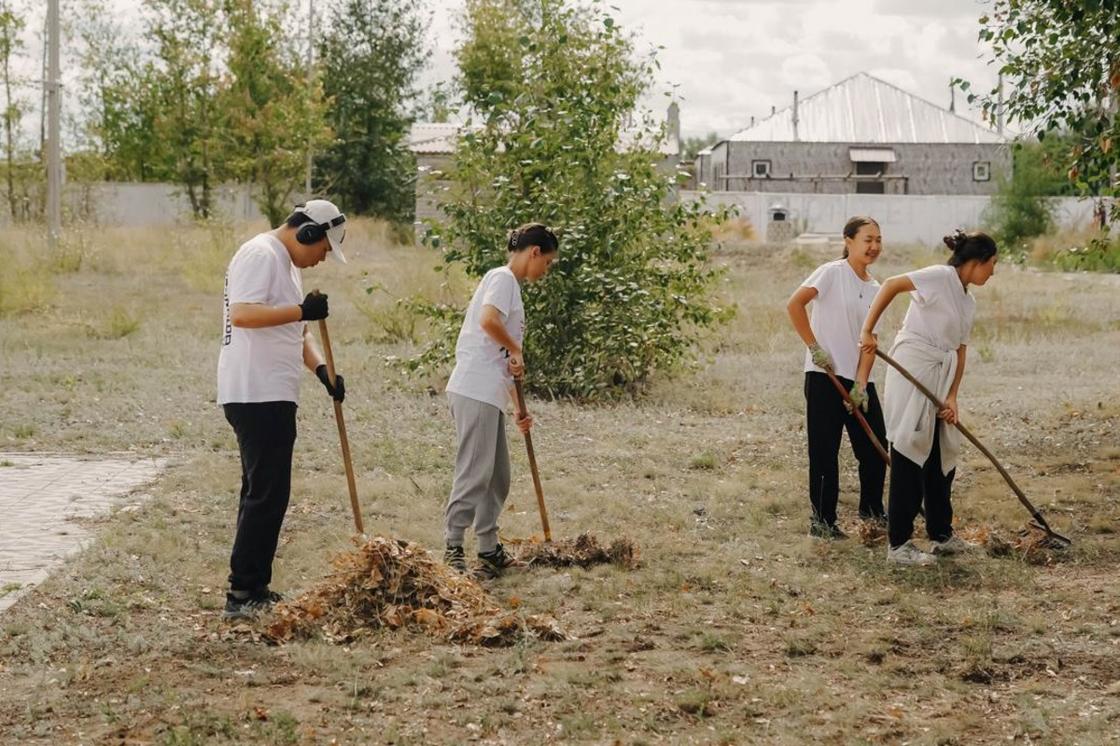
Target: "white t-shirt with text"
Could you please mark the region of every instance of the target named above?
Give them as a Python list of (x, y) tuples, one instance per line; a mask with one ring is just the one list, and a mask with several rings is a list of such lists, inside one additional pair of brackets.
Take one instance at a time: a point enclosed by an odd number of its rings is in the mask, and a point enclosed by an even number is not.
[(912, 301), (903, 321), (902, 331), (916, 336), (928, 344), (946, 352), (955, 351), (962, 345), (968, 345), (975, 312), (975, 298), (965, 290), (955, 267), (947, 265), (933, 265), (907, 274), (916, 289), (911, 293)]
[(280, 240), (264, 232), (243, 244), (231, 259), (226, 276), (221, 350), (218, 365), (218, 403), (254, 403), (276, 401), (298, 402), (300, 377), (303, 367), (303, 339), (305, 323), (301, 321), (270, 327), (251, 329), (231, 326), (230, 307), (236, 303), (260, 304), (269, 306), (298, 305), (303, 299), (301, 275)]
[(519, 283), (507, 265), (488, 271), (479, 284), (468, 306), (456, 346), (456, 364), (446, 387), (448, 391), (504, 409), (509, 400), (509, 390), (513, 382), (508, 370), (508, 351), (482, 330), (480, 323), (483, 306), (492, 305), (499, 311), (506, 330), (518, 345), (522, 344), (524, 334), (525, 318)]
[[(811, 287), (818, 291), (813, 300), (810, 325), (819, 345), (831, 355), (835, 367), (833, 372), (838, 376), (851, 380), (855, 380), (859, 357), (859, 342), (861, 329), (880, 284), (872, 276), (867, 280), (861, 280), (845, 258), (822, 264), (802, 283), (802, 287)], [(813, 363), (811, 354), (807, 349), (804, 368), (806, 372), (825, 372)]]

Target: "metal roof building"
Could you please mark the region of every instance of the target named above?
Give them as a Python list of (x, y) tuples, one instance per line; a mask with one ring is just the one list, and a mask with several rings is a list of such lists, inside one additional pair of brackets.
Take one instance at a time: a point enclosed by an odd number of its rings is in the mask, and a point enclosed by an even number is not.
[(995, 191), (995, 175), (1010, 168), (1010, 155), (1001, 134), (866, 73), (859, 73), (801, 100), (795, 91), (792, 105), (744, 129), (698, 155), (698, 179), (710, 189), (722, 191), (931, 194), (989, 194)]

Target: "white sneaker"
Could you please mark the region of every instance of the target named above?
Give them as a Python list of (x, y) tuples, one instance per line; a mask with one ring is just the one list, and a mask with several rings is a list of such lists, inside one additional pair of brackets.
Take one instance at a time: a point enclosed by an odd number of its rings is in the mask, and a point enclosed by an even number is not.
[(931, 553), (935, 555), (953, 555), (965, 553), (975, 549), (977, 545), (966, 541), (954, 534), (946, 540), (942, 542), (935, 542), (932, 544)]
[(934, 555), (923, 551), (916, 547), (912, 541), (908, 541), (899, 547), (888, 547), (887, 554), (887, 558), (888, 562), (905, 565), (927, 565), (936, 563), (937, 559)]

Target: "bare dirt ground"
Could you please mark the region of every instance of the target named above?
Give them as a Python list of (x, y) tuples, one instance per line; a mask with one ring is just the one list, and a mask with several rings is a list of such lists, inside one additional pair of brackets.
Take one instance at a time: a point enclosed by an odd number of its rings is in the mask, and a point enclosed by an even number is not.
[[(1002, 460), (1026, 492), (1075, 547), (1045, 564), (979, 554), (920, 570), (887, 567), (882, 546), (808, 539), (800, 346), (785, 319), (784, 298), (823, 256), (765, 246), (724, 251), (716, 258), (730, 268), (723, 293), (740, 308), (736, 319), (709, 340), (693, 368), (656, 384), (641, 402), (597, 407), (534, 401), (536, 443), (556, 536), (630, 537), (642, 548), (641, 568), (537, 569), (511, 574), (489, 588), (503, 606), (553, 616), (573, 639), (493, 649), (443, 642), (417, 632), (377, 632), (344, 646), (317, 640), (270, 646), (220, 621), (239, 474), (234, 438), (213, 402), (222, 271), (245, 226), (180, 232), (100, 231), (96, 241), (74, 242), (44, 276), (31, 244), (4, 234), (0, 266), (23, 266), (29, 310), (0, 317), (0, 450), (96, 453), (127, 450), (171, 459), (145, 507), (101, 519), (99, 540), (0, 617), (0, 743), (626, 743), (1103, 743), (1120, 741), (1120, 540), (1120, 409), (1116, 371), (1120, 356), (1120, 284), (1117, 277), (1046, 274), (1001, 266), (991, 284), (979, 290), (977, 322), (961, 397), (962, 419)], [(404, 293), (461, 297), (469, 289), (459, 277), (443, 288), (426, 251), (388, 246), (372, 225), (353, 232), (350, 266), (312, 269), (304, 282), (332, 293), (331, 339), (348, 388), (346, 409), (368, 531), (440, 548), (440, 516), (450, 484), (453, 432), (442, 398), (398, 376), (383, 359), (413, 350), (412, 329), (393, 302)], [(277, 560), (274, 587), (292, 596), (323, 579), (330, 556), (349, 547), (349, 509), (329, 401), (309, 375), (301, 404), (292, 503)], [(956, 525), (1013, 535), (1029, 517), (982, 455), (967, 446), (955, 493)], [(511, 431), (516, 484), (502, 526), (506, 537), (527, 537), (539, 530), (524, 451)], [(888, 245), (879, 277), (944, 258)], [(842, 516), (853, 519), (856, 482), (851, 453), (843, 453)], [(897, 329), (901, 307), (885, 323)]]

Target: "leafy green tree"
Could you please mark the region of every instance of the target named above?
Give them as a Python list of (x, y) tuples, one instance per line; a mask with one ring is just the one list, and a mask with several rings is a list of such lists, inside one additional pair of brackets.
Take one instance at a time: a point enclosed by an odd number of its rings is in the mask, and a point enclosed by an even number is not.
[(227, 176), (220, 139), (222, 111), (219, 102), (220, 78), (219, 69), (222, 58), (224, 35), (223, 17), (217, 0), (145, 0), (147, 12), (147, 34), (155, 45), (155, 58), (142, 80), (152, 101), (151, 132), (167, 148), (172, 176), (185, 189), (195, 218), (210, 218), (213, 212), (213, 188)]
[[(1066, 157), (1068, 178), (1080, 195), (1117, 195), (1116, 169), (1120, 152), (1120, 120), (1117, 116), (1117, 102), (1120, 89), (1120, 4), (1115, 0), (993, 0), (991, 10), (980, 18), (979, 40), (990, 46), (992, 61), (1006, 83), (1002, 107), (1009, 121), (1018, 122), (1043, 142), (1053, 134), (1067, 135)], [(999, 113), (1001, 94), (997, 88), (983, 94), (969, 93), (969, 102), (979, 102), (984, 115), (993, 121)], [(970, 90), (968, 81), (958, 81), (963, 89)]]
[(717, 132), (713, 131), (704, 136), (684, 138), (682, 142), (682, 159), (687, 160), (695, 159), (700, 150), (702, 150), (718, 142), (720, 138)]
[(1052, 210), (1047, 200), (1048, 196), (1059, 191), (1063, 182), (1067, 183), (1064, 174), (1058, 174), (1048, 167), (1044, 161), (1041, 145), (1017, 143), (1013, 146), (1013, 167), (1010, 174), (1000, 175), (999, 187), (984, 217), (991, 227), (999, 243), (1021, 253), (1025, 251), (1027, 240), (1048, 232), (1053, 226)]
[(220, 94), (224, 115), (222, 137), (229, 168), (233, 175), (253, 185), (255, 200), (272, 225), (278, 225), (290, 210), (290, 194), (304, 179), (308, 149), (316, 150), (329, 142), (329, 130), (325, 122), (325, 106), (321, 90), (299, 59), (295, 42), (285, 39), (282, 21), (283, 5), (271, 8), (265, 4), (251, 0), (225, 0), (229, 50), (228, 65), (230, 78)]
[[(474, 110), (475, 120), (460, 140), (451, 174), (455, 187), (442, 207), (447, 219), (426, 235), (426, 240), (475, 277), (506, 261), (507, 230), (534, 219), (555, 227), (561, 239), (560, 255), (550, 275), (523, 292), (529, 324), (525, 342), (529, 387), (545, 395), (597, 399), (638, 392), (654, 373), (680, 364), (702, 331), (726, 315), (712, 299), (713, 284), (720, 273), (709, 265), (707, 253), (714, 216), (695, 205), (682, 205), (669, 199), (675, 176), (660, 173), (658, 145), (665, 131), (649, 117), (639, 117), (638, 132), (629, 131), (640, 98), (650, 85), (653, 59), (635, 56), (632, 38), (620, 30), (613, 17), (580, 0), (468, 0), (464, 16), (465, 40), (457, 52), (462, 97)], [(416, 367), (447, 362), (453, 349), (459, 309), (440, 308), (436, 313), (445, 333), (412, 364)]]
[(429, 87), (424, 93), (416, 111), (416, 118), (429, 122), (438, 123), (445, 123), (449, 122), (454, 109), (453, 94), (446, 82), (440, 81)]
[(175, 176), (174, 160), (167, 144), (158, 134), (155, 124), (160, 115), (156, 71), (144, 48), (127, 34), (104, 0), (86, 0), (77, 11), (78, 57), (80, 61), (78, 101), (82, 109), (83, 131), (88, 147), (87, 160), (91, 178), (100, 164), (100, 179), (126, 181), (150, 181), (173, 180)]
[(416, 94), (416, 79), (428, 56), (424, 43), (425, 22), (415, 3), (402, 0), (343, 0), (334, 10), (320, 37), (319, 51), (324, 91), (332, 101), (328, 120), (336, 139), (315, 160), (321, 187), (336, 195), (352, 212), (376, 215), (399, 221), (411, 221), (414, 205), (415, 161), (407, 147), (407, 134), (412, 121), (410, 110)]

